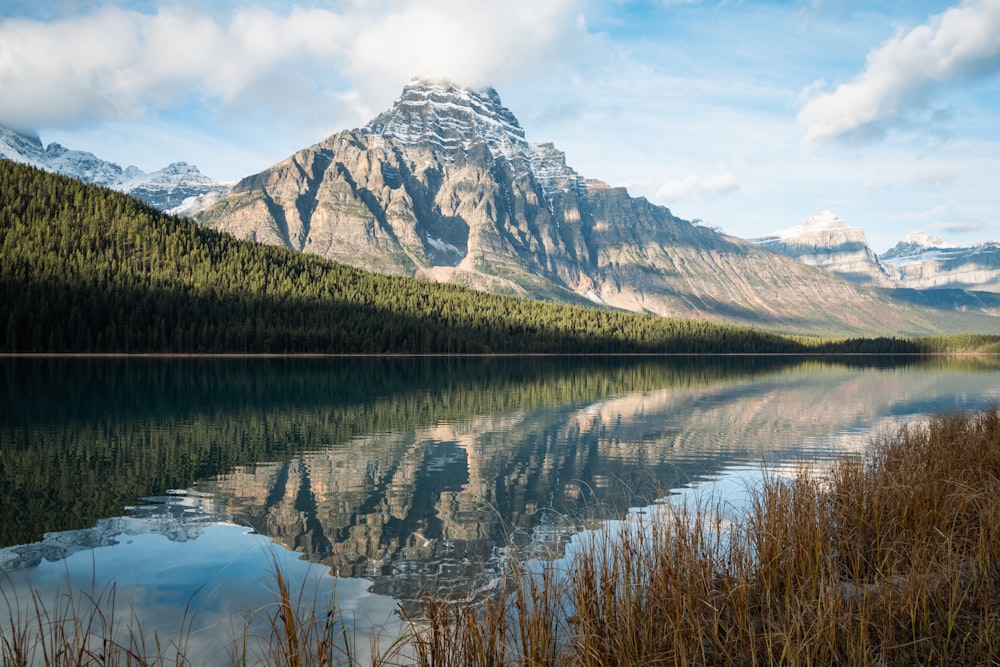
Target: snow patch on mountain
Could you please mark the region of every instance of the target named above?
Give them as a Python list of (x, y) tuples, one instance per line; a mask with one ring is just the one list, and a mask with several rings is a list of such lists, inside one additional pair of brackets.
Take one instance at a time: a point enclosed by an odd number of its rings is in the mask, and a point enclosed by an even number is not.
[(560, 192), (573, 193), (581, 203), (586, 202), (588, 196), (588, 192), (586, 180), (566, 164), (565, 153), (557, 149), (552, 142), (529, 144), (527, 156), (529, 166), (544, 194), (550, 201), (555, 194)]
[(44, 146), (37, 133), (13, 130), (0, 125), (0, 157), (64, 175), (89, 183), (112, 188), (134, 196), (159, 209), (173, 213), (185, 213), (202, 197), (215, 194), (214, 202), (231, 191), (231, 184), (222, 184), (202, 174), (195, 166), (182, 162), (176, 162), (149, 174), (134, 166), (123, 168), (117, 164), (100, 158), (89, 152), (68, 149), (57, 143)]
[(428, 244), (438, 251), (445, 253), (449, 253), (460, 256), (464, 254), (459, 248), (440, 239), (429, 236), (427, 238)]
[(932, 236), (922, 231), (909, 232), (896, 245), (881, 255), (881, 259), (887, 264), (895, 266), (900, 266), (929, 261), (938, 261), (946, 259), (958, 251), (965, 254), (976, 246), (963, 246), (959, 244), (945, 242), (941, 237)]
[(901, 285), (921, 289), (948, 287), (985, 291), (1000, 292), (1000, 241), (989, 241), (968, 245), (945, 242), (941, 239), (922, 232), (914, 232), (907, 235), (895, 246), (881, 255), (881, 260)]
[(823, 211), (817, 214), (807, 218), (800, 224), (786, 229), (777, 231), (764, 237), (752, 240), (758, 244), (766, 246), (771, 243), (778, 242), (798, 241), (803, 237), (824, 232), (849, 229), (846, 223), (831, 211)]
[(752, 241), (765, 248), (794, 258), (801, 262), (827, 270), (858, 284), (885, 287), (891, 287), (891, 279), (868, 244), (863, 229), (849, 226), (832, 211), (823, 211), (806, 219), (799, 225), (779, 231)]
[(362, 131), (393, 138), (403, 147), (422, 147), (431, 146), (447, 154), (469, 151), (477, 141), (484, 141), (495, 158), (503, 158), (513, 165), (525, 166), (528, 147), (523, 130), (512, 112), (502, 105), (499, 95), (492, 87), (481, 91), (462, 88), (449, 82), (415, 79), (404, 87), (403, 93), (391, 109), (377, 116)]
[(922, 231), (909, 232), (899, 243), (906, 245), (926, 247), (928, 248), (935, 247), (939, 248), (952, 247), (960, 247), (960, 245), (943, 241), (940, 237), (932, 236)]

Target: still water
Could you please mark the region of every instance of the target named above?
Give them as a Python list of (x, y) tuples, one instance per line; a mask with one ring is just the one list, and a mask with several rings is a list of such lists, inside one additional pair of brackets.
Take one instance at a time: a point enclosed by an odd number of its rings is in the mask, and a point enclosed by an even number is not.
[(873, 438), (936, 412), (980, 408), (1000, 401), (1000, 359), (966, 359), (725, 357), (721, 358), (536, 358), (162, 359), (5, 359), (0, 368), (0, 619), (36, 595), (48, 605), (74, 595), (109, 595), (147, 635), (175, 636), (182, 622), (191, 626), (185, 652), (197, 662), (228, 662), (234, 638), (266, 617), (274, 601), (273, 568), (276, 560), (303, 592), (334, 596), (358, 647), (368, 646), (370, 634), (391, 638), (404, 630), (399, 612), (428, 590), (468, 595), (494, 583), (512, 547), (540, 559), (562, 557), (567, 542), (597, 518), (613, 518), (672, 494), (710, 488), (735, 497), (766, 470), (772, 473), (861, 451)]

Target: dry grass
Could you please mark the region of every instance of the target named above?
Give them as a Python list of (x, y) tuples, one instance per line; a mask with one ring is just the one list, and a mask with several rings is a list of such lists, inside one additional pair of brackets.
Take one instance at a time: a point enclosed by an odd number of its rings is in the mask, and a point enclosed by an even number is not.
[[(506, 585), (478, 600), (448, 600), (428, 595), (410, 633), (370, 659), (372, 664), (470, 665), (1000, 665), (1000, 414), (995, 406), (976, 415), (951, 414), (936, 417), (925, 427), (912, 426), (875, 441), (864, 457), (842, 460), (823, 476), (803, 474), (789, 481), (771, 477), (754, 494), (748, 511), (725, 525), (712, 505), (681, 506), (626, 523), (620, 531), (595, 532), (564, 571), (551, 564), (513, 560)], [(101, 609), (113, 608), (113, 590), (81, 600), (68, 599), (51, 612), (35, 597), (31, 614), (9, 620), (14, 632), (1, 637), (4, 665), (143, 665), (186, 664), (183, 637), (162, 648), (157, 637), (147, 658), (141, 631), (128, 628), (123, 641), (116, 641), (117, 623)], [(247, 631), (234, 651), (232, 663), (295, 666), (358, 665), (352, 636), (331, 602), (293, 591), (275, 560), (275, 603), (263, 611), (269, 624), (260, 654), (250, 655)], [(8, 610), (23, 608), (7, 599)]]
[(514, 571), (513, 593), (503, 602), (492, 601), (478, 608), (429, 601), (426, 626), (417, 631), (426, 648), (418, 654), (423, 665), (510, 664), (607, 665), (987, 665), (1000, 663), (1000, 419), (995, 407), (976, 415), (947, 415), (934, 418), (926, 428), (910, 427), (874, 443), (866, 457), (842, 460), (824, 477), (803, 474), (793, 480), (769, 479), (755, 494), (747, 515), (724, 531), (717, 513), (704, 506), (684, 507), (631, 525), (626, 531), (592, 539), (565, 578), (548, 571), (541, 578)]
[(190, 609), (185, 609), (177, 638), (165, 641), (156, 633), (149, 642), (142, 628), (131, 616), (124, 622), (116, 617), (116, 589), (113, 585), (106, 588), (76, 591), (71, 586), (48, 604), (37, 591), (29, 590), (29, 600), (13, 599), (0, 588), (0, 595), (7, 608), (5, 623), (0, 620), (0, 658), (4, 667), (32, 667), (38, 665), (53, 667), (127, 666), (132, 667), (180, 667), (191, 664), (186, 657)]
[[(252, 618), (248, 618), (243, 631), (234, 643), (232, 662), (233, 666), (264, 665), (279, 667), (352, 667), (362, 664), (357, 651), (357, 642), (353, 627), (337, 608), (334, 593), (321, 600), (319, 589), (315, 587), (310, 594), (308, 583), (304, 580), (294, 595), (291, 585), (276, 556), (272, 555), (272, 572), (274, 579), (273, 604), (256, 612), (266, 617), (264, 637), (251, 635)], [(403, 654), (410, 636), (399, 636), (386, 647), (380, 647), (379, 634), (371, 635), (370, 664), (374, 667), (394, 664)]]

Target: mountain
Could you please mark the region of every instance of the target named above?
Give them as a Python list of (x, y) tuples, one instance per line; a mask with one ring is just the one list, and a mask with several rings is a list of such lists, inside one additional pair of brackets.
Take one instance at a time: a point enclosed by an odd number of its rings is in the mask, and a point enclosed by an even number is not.
[(1000, 292), (1000, 242), (990, 241), (967, 246), (945, 242), (941, 239), (921, 232), (914, 232), (906, 236), (894, 247), (882, 254), (880, 258), (892, 276), (900, 285), (914, 289), (949, 288), (968, 289), (991, 292)]
[(392, 107), (361, 128), (340, 132), (239, 183), (225, 199), (196, 217), (203, 225), (244, 238), (315, 254), (361, 268), (465, 285), (478, 289), (573, 303), (585, 301), (631, 311), (749, 324), (790, 332), (913, 335), (957, 326), (939, 313), (913, 307), (745, 241), (678, 219), (668, 209), (576, 173), (554, 145), (527, 143), (522, 126), (493, 89), (469, 90), (446, 82), (413, 80)]
[(831, 212), (826, 211), (806, 219), (801, 225), (752, 240), (762, 247), (790, 256), (804, 263), (819, 267), (859, 284), (891, 289), (892, 299), (942, 310), (984, 313), (993, 316), (1000, 316), (1000, 242), (987, 242), (966, 246), (948, 243), (919, 231), (909, 234), (893, 248), (878, 256), (869, 247), (863, 231), (856, 227), (850, 227)]
[(824, 211), (803, 221), (800, 225), (751, 240), (762, 247), (794, 258), (801, 262), (824, 269), (858, 284), (892, 288), (893, 282), (868, 243), (863, 230), (857, 227), (851, 227), (830, 211)]
[[(622, 312), (587, 306), (569, 306), (485, 293), (455, 286), (367, 272), (304, 253), (241, 240), (201, 227), (190, 219), (169, 215), (123, 193), (6, 160), (0, 163), (0, 352), (369, 353), (637, 353), (804, 352), (803, 343), (756, 329)], [(880, 349), (919, 351), (921, 347), (904, 341), (882, 341)]]
[(130, 194), (161, 210), (179, 213), (188, 211), (197, 198), (205, 198), (209, 201), (215, 201), (229, 190), (229, 186), (221, 184), (202, 174), (196, 167), (183, 162), (177, 162), (155, 172), (147, 173), (131, 165), (124, 169), (118, 164), (104, 160), (88, 152), (68, 149), (55, 142), (44, 146), (37, 134), (17, 131), (0, 125), (0, 158), (22, 163), (75, 178), (85, 182), (108, 187)]

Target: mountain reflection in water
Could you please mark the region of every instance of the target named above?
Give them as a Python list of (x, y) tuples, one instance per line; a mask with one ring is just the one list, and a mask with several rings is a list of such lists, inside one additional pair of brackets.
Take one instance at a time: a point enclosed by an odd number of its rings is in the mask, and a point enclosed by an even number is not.
[(595, 517), (611, 517), (736, 466), (778, 466), (790, 461), (822, 459), (861, 449), (874, 433), (931, 412), (966, 407), (977, 409), (1000, 399), (1000, 365), (992, 361), (763, 358), (544, 358), (521, 359), (4, 359), (4, 412), (0, 430), (0, 569), (26, 571), (86, 549), (119, 544), (130, 535), (157, 534), (197, 552), (200, 535), (211, 526), (240, 524), (340, 576), (369, 578), (372, 592), (406, 602), (429, 590), (463, 593), (491, 585), (513, 545), (540, 556), (558, 557), (569, 538)]

